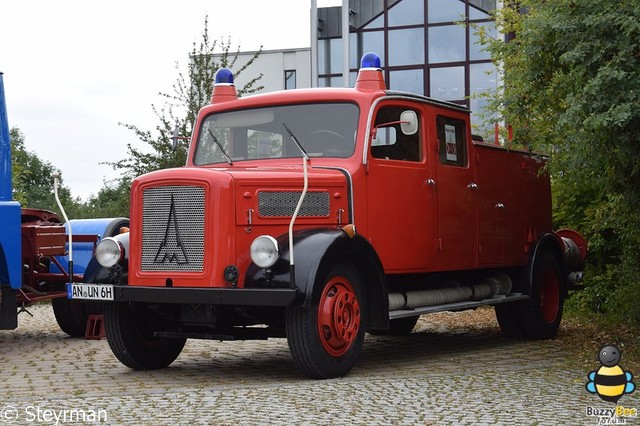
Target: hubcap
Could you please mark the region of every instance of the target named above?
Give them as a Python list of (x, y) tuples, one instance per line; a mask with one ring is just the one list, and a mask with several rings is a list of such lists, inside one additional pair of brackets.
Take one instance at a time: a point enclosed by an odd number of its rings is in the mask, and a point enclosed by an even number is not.
[(331, 279), (325, 287), (318, 306), (318, 329), (322, 345), (326, 352), (335, 357), (344, 355), (356, 339), (360, 328), (361, 317), (359, 304), (354, 290), (348, 279), (342, 276), (336, 276)]

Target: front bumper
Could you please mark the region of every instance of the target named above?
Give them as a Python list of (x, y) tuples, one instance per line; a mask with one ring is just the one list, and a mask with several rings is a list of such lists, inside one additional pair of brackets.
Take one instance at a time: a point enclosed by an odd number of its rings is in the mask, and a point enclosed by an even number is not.
[(132, 286), (124, 285), (113, 285), (113, 302), (139, 302), (158, 303), (191, 304), (234, 305), (259, 306), (288, 306), (294, 304), (297, 294), (295, 289), (266, 289), (242, 288), (238, 289), (226, 288), (189, 288)]
[(293, 305), (299, 295), (294, 289), (284, 288), (274, 288), (270, 289), (258, 288), (205, 288), (183, 287), (150, 287), (109, 284), (98, 284), (81, 283), (73, 285), (103, 289), (102, 293), (109, 294), (108, 298), (91, 297), (102, 292), (98, 291), (74, 291), (70, 289), (71, 284), (67, 284), (67, 291), (69, 299), (78, 300), (112, 302), (132, 302), (165, 303), (199, 305), (228, 305), (251, 306), (286, 306)]

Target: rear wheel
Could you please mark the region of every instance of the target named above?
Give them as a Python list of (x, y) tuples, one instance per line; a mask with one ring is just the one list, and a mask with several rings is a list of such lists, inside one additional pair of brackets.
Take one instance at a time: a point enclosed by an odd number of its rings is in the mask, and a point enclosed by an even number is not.
[(507, 337), (513, 339), (521, 339), (527, 337), (521, 323), (520, 313), (522, 302), (515, 302), (513, 303), (505, 303), (496, 305), (495, 310), (496, 318), (499, 326), (503, 334)]
[(530, 299), (521, 309), (521, 316), (522, 326), (528, 338), (536, 339), (548, 339), (556, 336), (561, 321), (563, 310), (563, 278), (561, 269), (557, 259), (551, 252), (545, 251), (535, 261), (533, 268)]
[(160, 338), (154, 336), (155, 331), (166, 330), (166, 320), (158, 311), (151, 309), (149, 305), (144, 303), (107, 303), (104, 307), (105, 329), (109, 345), (117, 358), (125, 365), (136, 370), (147, 370), (163, 368), (168, 366), (178, 357), (186, 343), (186, 339)]
[(322, 289), (318, 289), (319, 295), (314, 295), (312, 302), (308, 306), (287, 308), (286, 317), (286, 333), (291, 354), (300, 371), (312, 378), (321, 379), (338, 377), (347, 373), (353, 366), (362, 347), (366, 326), (366, 310), (362, 282), (357, 270), (348, 263), (333, 268), (329, 274)]
[[(0, 285), (0, 330), (12, 330), (17, 328), (17, 294), (16, 290), (4, 285)], [(2, 255), (2, 249), (0, 246), (0, 258)], [(0, 268), (2, 268), (1, 263)]]
[(88, 317), (86, 307), (84, 302), (70, 300), (65, 297), (52, 299), (51, 302), (55, 318), (61, 330), (70, 336), (75, 337), (81, 337), (85, 336), (86, 325)]
[(373, 335), (384, 336), (396, 336), (407, 335), (411, 333), (415, 327), (420, 316), (412, 316), (410, 317), (405, 317), (401, 318), (393, 319), (389, 321), (389, 328), (386, 330), (369, 330), (368, 332)]

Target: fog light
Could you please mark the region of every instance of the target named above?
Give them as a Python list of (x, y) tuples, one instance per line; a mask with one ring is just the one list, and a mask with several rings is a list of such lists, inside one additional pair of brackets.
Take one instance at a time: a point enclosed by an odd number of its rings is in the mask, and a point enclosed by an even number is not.
[(274, 265), (279, 257), (278, 243), (274, 238), (268, 235), (263, 235), (256, 238), (252, 243), (250, 248), (251, 258), (256, 265), (262, 268), (268, 268)]
[(106, 268), (110, 268), (119, 262), (124, 256), (124, 250), (122, 245), (116, 240), (110, 237), (103, 238), (96, 248), (96, 259), (100, 265)]

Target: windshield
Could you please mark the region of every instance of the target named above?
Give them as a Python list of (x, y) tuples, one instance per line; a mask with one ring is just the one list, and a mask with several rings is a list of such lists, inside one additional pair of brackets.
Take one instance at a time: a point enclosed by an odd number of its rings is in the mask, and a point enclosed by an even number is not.
[(222, 163), (231, 164), (236, 161), (259, 159), (301, 157), (302, 153), (295, 144), (287, 129), (289, 128), (294, 137), (298, 140), (309, 157), (331, 157), (346, 158), (354, 153), (359, 110), (355, 104), (345, 103), (323, 103), (270, 107), (229, 112), (210, 115), (202, 122), (196, 146), (194, 164), (199, 165)]

